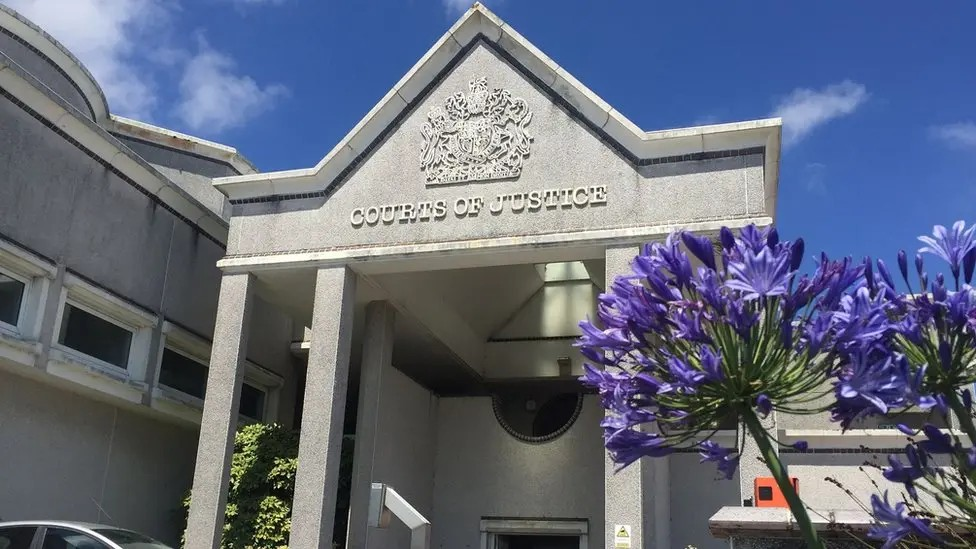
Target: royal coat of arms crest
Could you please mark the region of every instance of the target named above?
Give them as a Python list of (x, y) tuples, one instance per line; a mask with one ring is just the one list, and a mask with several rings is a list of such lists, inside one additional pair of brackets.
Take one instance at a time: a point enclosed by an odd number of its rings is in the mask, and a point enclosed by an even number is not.
[(529, 154), (532, 138), (526, 128), (533, 117), (524, 99), (513, 98), (507, 89), (489, 89), (486, 77), (469, 82), (469, 93), (458, 92), (447, 99), (444, 106), (432, 108), (422, 129), (423, 145), (420, 168), (425, 172), (428, 185), (447, 184), (519, 177), (523, 161)]

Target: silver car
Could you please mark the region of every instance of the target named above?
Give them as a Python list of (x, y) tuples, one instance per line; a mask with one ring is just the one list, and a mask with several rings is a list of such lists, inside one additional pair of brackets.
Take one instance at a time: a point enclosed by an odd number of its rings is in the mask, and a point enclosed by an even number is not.
[(0, 549), (173, 549), (142, 534), (110, 526), (76, 522), (54, 521), (21, 521), (17, 522), (0, 522)]

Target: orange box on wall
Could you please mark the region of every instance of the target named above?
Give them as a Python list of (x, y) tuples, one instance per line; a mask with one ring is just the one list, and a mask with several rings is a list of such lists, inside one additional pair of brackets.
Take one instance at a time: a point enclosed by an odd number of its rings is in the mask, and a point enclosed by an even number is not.
[[(754, 481), (754, 505), (757, 507), (777, 507), (788, 508), (789, 506), (782, 492), (773, 477), (757, 477)], [(799, 494), (799, 486), (798, 479), (794, 477), (789, 477), (795, 491)]]

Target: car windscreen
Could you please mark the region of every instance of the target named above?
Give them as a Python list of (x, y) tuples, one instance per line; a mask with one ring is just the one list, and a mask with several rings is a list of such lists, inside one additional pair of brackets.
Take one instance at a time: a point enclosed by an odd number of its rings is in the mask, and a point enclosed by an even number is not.
[(107, 538), (124, 549), (173, 549), (168, 546), (149, 537), (131, 531), (118, 529), (94, 529), (93, 531)]

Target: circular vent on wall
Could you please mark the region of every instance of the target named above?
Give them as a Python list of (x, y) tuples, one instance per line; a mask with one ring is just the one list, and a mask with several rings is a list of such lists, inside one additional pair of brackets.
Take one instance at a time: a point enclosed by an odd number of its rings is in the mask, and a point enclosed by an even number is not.
[(492, 396), (492, 403), (495, 416), (500, 425), (511, 435), (526, 442), (545, 442), (556, 438), (566, 432), (577, 419), (582, 409), (583, 395), (579, 392), (570, 392), (561, 387), (520, 387), (499, 390)]

